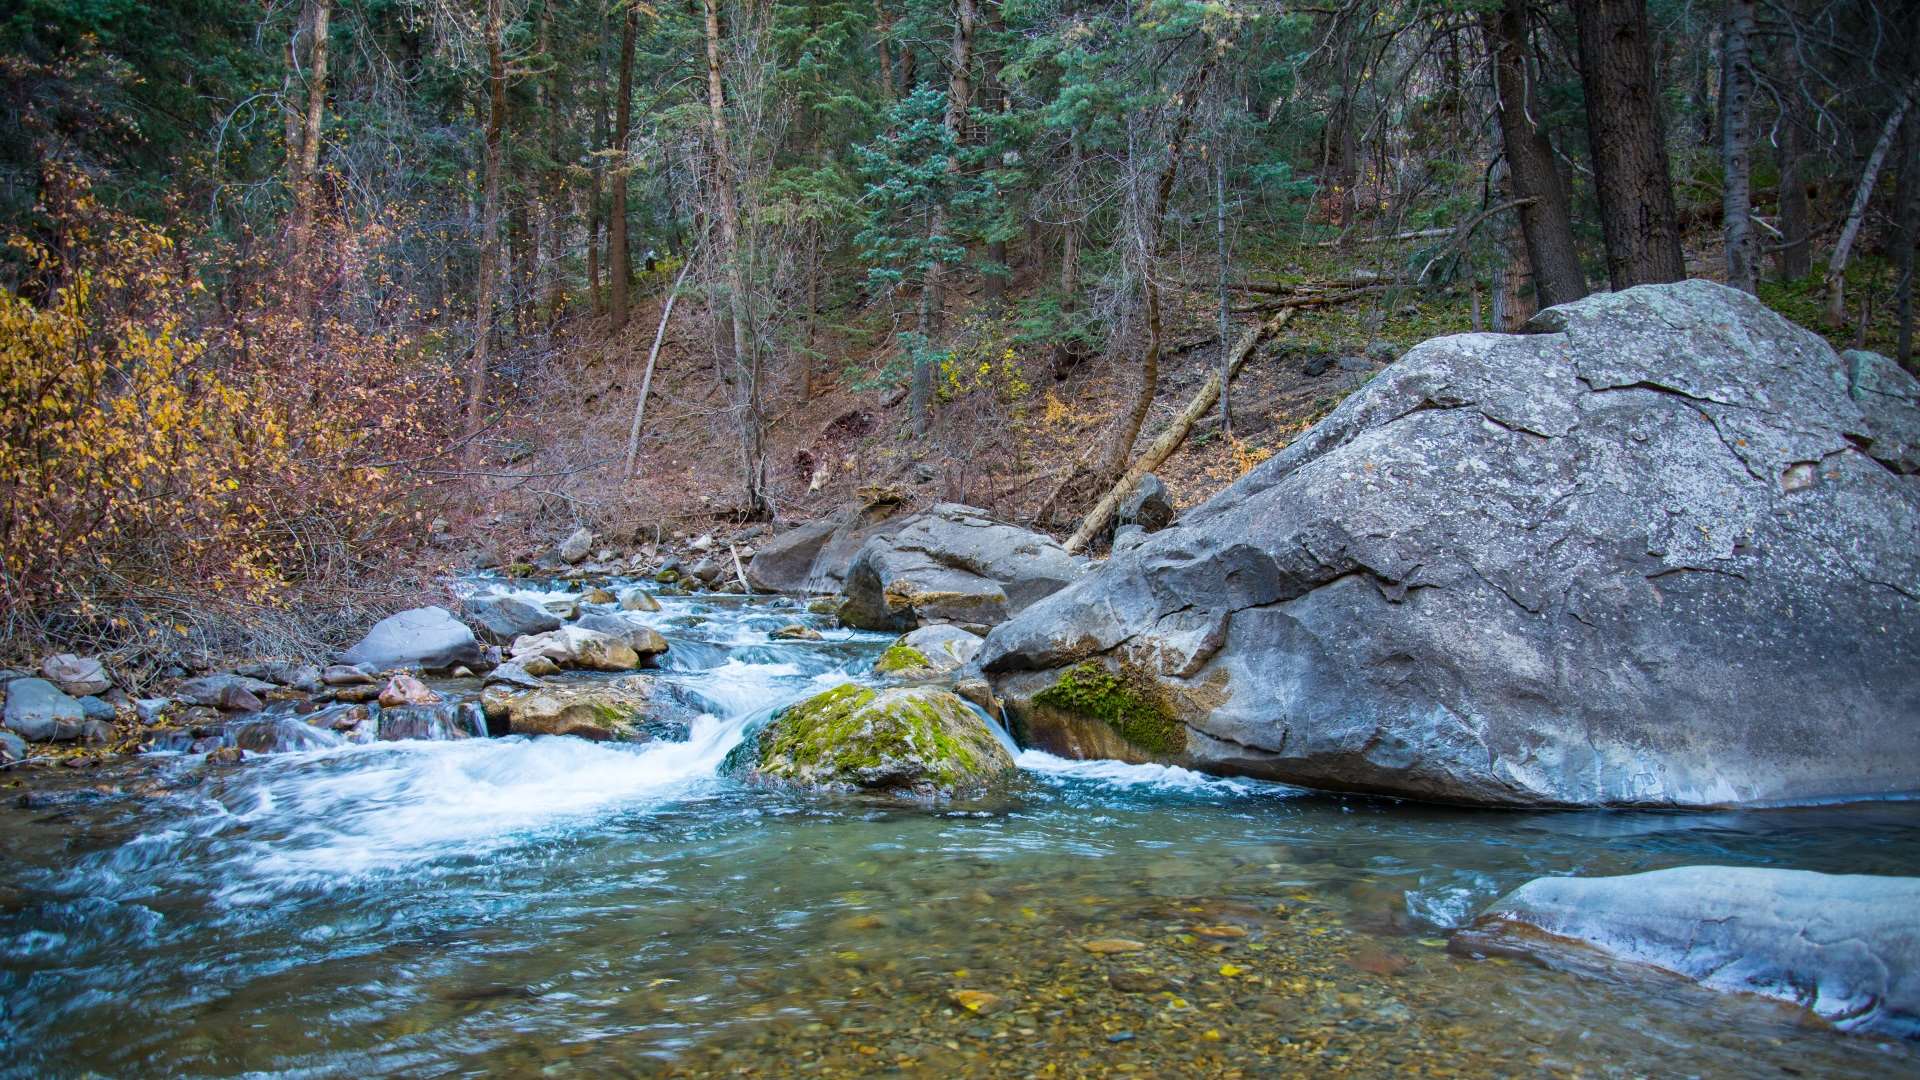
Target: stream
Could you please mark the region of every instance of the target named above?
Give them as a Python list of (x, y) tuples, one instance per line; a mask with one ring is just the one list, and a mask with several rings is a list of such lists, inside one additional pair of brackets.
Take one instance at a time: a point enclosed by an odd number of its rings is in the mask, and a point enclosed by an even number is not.
[[(647, 620), (672, 643), (657, 677), (696, 707), (681, 739), (625, 744), (519, 737), (326, 745), (217, 767), (196, 754), (160, 753), (6, 792), (0, 825), (0, 1076), (296, 1076), (1108, 1075), (1882, 1075), (1920, 1072), (1920, 1058), (1905, 1044), (1830, 1032), (1778, 1005), (1705, 991), (1649, 973), (1586, 978), (1515, 961), (1458, 959), (1445, 950), (1447, 932), (1504, 891), (1540, 874), (1610, 875), (1692, 863), (1763, 865), (1847, 873), (1920, 874), (1920, 804), (1900, 803), (1736, 813), (1480, 812), (1320, 794), (1169, 769), (1021, 753), (1016, 781), (982, 798), (935, 805), (811, 795), (750, 785), (723, 774), (722, 761), (752, 725), (783, 705), (868, 673), (890, 637), (841, 630), (788, 599), (668, 596)], [(771, 632), (797, 621), (821, 630), (821, 641), (775, 640)]]

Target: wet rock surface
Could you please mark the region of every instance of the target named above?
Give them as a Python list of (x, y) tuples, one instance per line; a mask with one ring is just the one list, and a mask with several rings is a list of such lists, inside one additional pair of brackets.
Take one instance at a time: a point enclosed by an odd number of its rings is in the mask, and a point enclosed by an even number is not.
[(1689, 866), (1615, 877), (1537, 879), (1493, 903), (1450, 943), (1452, 950), (1469, 955), (1523, 955), (1585, 971), (1611, 960), (1677, 975), (1718, 991), (1755, 995), (1800, 1005), (1843, 1030), (1920, 1038), (1920, 878), (1822, 874), (1805, 871), (1747, 867)]
[[(1018, 726), (1047, 727), (1042, 699), (1074, 671), (1144, 688), (1142, 708), (1111, 702), (1070, 717), (1088, 733), (1100, 726), (1139, 757), (1326, 788), (1481, 804), (1706, 806), (1882, 796), (1919, 790), (1920, 485), (1873, 450), (1899, 446), (1912, 377), (1876, 365), (1870, 410), (1855, 400), (1847, 367), (1821, 339), (1769, 312), (1750, 296), (1702, 281), (1606, 293), (1542, 313), (1529, 335), (1464, 334), (1418, 345), (1285, 450), (1203, 505), (992, 631), (980, 658)], [(1133, 743), (1100, 709), (1166, 735), (1158, 746)]]
[(957, 504), (939, 504), (928, 512), (909, 516), (884, 535), (875, 535), (864, 544), (849, 566), (839, 618), (846, 624), (864, 629), (904, 631), (935, 622), (984, 629), (999, 623), (1078, 579), (1086, 569), (1086, 560), (1071, 554), (1049, 537), (990, 519), (982, 510)]

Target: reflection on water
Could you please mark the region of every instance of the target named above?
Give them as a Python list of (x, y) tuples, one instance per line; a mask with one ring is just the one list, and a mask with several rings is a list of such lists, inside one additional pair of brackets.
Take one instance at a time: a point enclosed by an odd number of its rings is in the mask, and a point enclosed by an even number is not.
[(803, 796), (740, 785), (717, 771), (747, 726), (776, 706), (865, 673), (885, 639), (834, 631), (822, 642), (774, 641), (772, 630), (809, 618), (789, 603), (670, 599), (652, 620), (683, 660), (660, 673), (706, 709), (683, 741), (619, 747), (558, 738), (385, 743), (275, 756), (220, 770), (191, 757), (157, 758), (84, 778), (68, 796), (0, 810), (0, 1075), (183, 1074), (826, 1075), (1053, 1075), (1552, 1074), (1747, 1076), (1790, 1069), (1813, 1075), (1909, 1073), (1917, 1064), (1907, 1047), (1818, 1031), (1787, 1010), (1642, 976), (1589, 981), (1516, 963), (1459, 961), (1443, 952), (1444, 933), (1502, 891), (1541, 873), (1611, 874), (1707, 861), (1843, 872), (1911, 873), (1920, 867), (1920, 808), (1902, 804), (1731, 814), (1494, 814), (1320, 796), (1171, 769), (1020, 754), (1021, 781), (989, 800), (926, 806)]

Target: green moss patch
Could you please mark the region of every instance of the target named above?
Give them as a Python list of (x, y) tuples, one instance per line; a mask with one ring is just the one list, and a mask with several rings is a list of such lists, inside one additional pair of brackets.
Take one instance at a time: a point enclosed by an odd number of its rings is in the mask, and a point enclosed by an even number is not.
[(932, 664), (928, 657), (918, 650), (906, 645), (897, 643), (886, 650), (875, 664), (874, 671), (881, 674), (895, 674), (913, 671), (917, 669), (931, 670)]
[(1097, 662), (1087, 661), (1068, 670), (1054, 685), (1034, 696), (1035, 704), (1100, 720), (1133, 745), (1153, 754), (1171, 755), (1182, 753), (1186, 745), (1186, 727), (1180, 723), (1148, 677), (1130, 670), (1118, 676)]

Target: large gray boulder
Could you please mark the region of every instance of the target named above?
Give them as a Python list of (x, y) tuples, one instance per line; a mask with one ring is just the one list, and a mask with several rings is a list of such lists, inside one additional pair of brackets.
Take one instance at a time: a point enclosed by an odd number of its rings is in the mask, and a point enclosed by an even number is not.
[(508, 645), (520, 637), (559, 629), (563, 624), (561, 619), (544, 608), (517, 597), (502, 594), (472, 598), (465, 602), (464, 613), (482, 640), (497, 645)]
[(1920, 878), (1825, 874), (1772, 868), (1692, 866), (1615, 877), (1534, 879), (1495, 902), (1450, 941), (1450, 950), (1470, 955), (1517, 954), (1580, 970), (1613, 962), (1643, 965), (1683, 977), (1715, 990), (1757, 995), (1803, 1006), (1841, 1029), (1915, 1038), (1920, 1032)]
[(1046, 536), (993, 520), (978, 509), (957, 504), (941, 504), (902, 521), (897, 529), (869, 538), (849, 567), (839, 618), (849, 625), (872, 630), (909, 630), (932, 622), (982, 628), (996, 625), (1082, 576), (1088, 563)]
[(848, 509), (780, 533), (758, 546), (745, 571), (749, 585), (758, 592), (835, 594), (842, 588), (850, 565), (868, 539), (895, 531), (905, 519), (899, 502), (892, 498), (877, 498), (858, 509)]
[(1771, 313), (1751, 296), (1702, 281), (1603, 294), (1541, 313), (1529, 335), (1462, 334), (1418, 345), (1289, 447), (1167, 529), (993, 630), (980, 656), (1023, 739), (1059, 752), (1105, 752), (1327, 788), (1481, 804), (1711, 806), (1883, 796), (1920, 790), (1920, 480), (1875, 457), (1889, 421), (1854, 402), (1842, 362), (1821, 338)]
[(49, 681), (38, 678), (20, 678), (7, 683), (3, 718), (5, 727), (25, 739), (35, 741), (69, 741), (83, 737), (86, 718), (82, 705)]
[(356, 645), (342, 654), (341, 660), (349, 665), (370, 664), (377, 670), (410, 666), (434, 670), (479, 663), (485, 654), (472, 631), (442, 607), (431, 606), (403, 611), (382, 620)]

